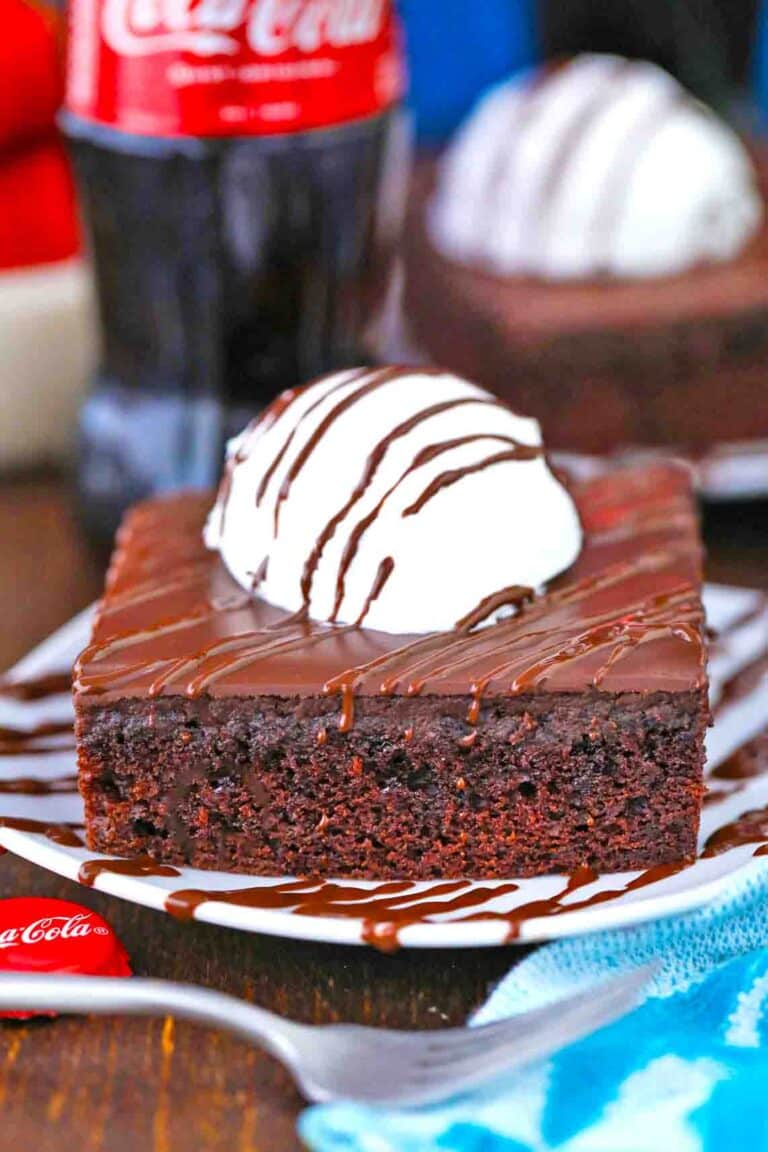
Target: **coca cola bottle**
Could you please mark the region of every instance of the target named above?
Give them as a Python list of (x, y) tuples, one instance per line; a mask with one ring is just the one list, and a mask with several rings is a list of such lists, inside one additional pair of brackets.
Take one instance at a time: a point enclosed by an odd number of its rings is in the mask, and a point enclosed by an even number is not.
[(404, 87), (401, 43), (392, 0), (71, 0), (65, 129), (70, 139), (90, 238), (100, 303), (102, 331), (101, 367), (80, 419), (79, 485), (87, 521), (98, 533), (112, 532), (127, 504), (152, 492), (216, 481), (225, 439), (280, 390), (332, 369), (370, 359), (363, 346), (382, 305), (407, 175), (408, 129), (399, 105)]

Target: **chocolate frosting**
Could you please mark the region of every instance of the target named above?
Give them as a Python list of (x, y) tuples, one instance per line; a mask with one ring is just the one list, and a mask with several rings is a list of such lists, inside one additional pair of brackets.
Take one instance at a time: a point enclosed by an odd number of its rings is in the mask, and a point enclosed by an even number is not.
[[(393, 635), (355, 626), (318, 624), (276, 608), (243, 591), (228, 574), (218, 556), (205, 550), (200, 533), (212, 499), (209, 494), (185, 494), (147, 502), (130, 512), (121, 531), (90, 644), (75, 666), (75, 691), (83, 705), (128, 696), (170, 694), (340, 696), (342, 729), (352, 723), (354, 698), (374, 694), (468, 695), (470, 722), (478, 717), (481, 699), (539, 691), (689, 691), (704, 687), (706, 658), (700, 595), (701, 555), (687, 470), (674, 464), (620, 470), (572, 488), (585, 531), (585, 545), (575, 565), (538, 598), (518, 587), (500, 591), (494, 604), (516, 604), (517, 615), (484, 627), (477, 623), (489, 610), (481, 605), (450, 631), (417, 636)], [(454, 526), (465, 547), (472, 547), (472, 524)], [(499, 532), (504, 533), (504, 508), (499, 507)]]

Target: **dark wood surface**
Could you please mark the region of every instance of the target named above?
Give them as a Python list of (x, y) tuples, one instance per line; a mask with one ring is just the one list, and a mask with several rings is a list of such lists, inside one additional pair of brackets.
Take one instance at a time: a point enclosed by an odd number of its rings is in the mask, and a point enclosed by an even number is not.
[[(73, 1019), (0, 1025), (0, 1147), (34, 1152), (289, 1152), (300, 1147), (294, 1128), (301, 1102), (287, 1074), (273, 1060), (231, 1038), (170, 1020)], [(253, 936), (205, 925), (181, 925), (158, 913), (94, 893), (7, 855), (0, 859), (0, 896), (45, 895), (73, 899), (96, 909), (112, 923), (128, 948), (136, 973), (196, 982), (230, 992), (305, 1021), (352, 1020), (393, 1026), (432, 1027), (461, 1022), (520, 953), (513, 949), (413, 952), (384, 956), (369, 949), (314, 945)], [(6, 667), (98, 594), (103, 563), (88, 550), (78, 530), (65, 481), (52, 475), (0, 482), (0, 610), (0, 667)], [(714, 508), (705, 517), (711, 579), (768, 588), (768, 507), (760, 504)]]

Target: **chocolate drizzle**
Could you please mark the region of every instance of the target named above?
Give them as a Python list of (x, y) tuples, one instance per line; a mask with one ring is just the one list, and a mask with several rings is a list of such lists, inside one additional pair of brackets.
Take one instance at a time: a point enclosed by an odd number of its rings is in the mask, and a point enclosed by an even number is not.
[(603, 192), (593, 224), (593, 230), (599, 250), (603, 252), (606, 265), (610, 266), (612, 249), (622, 217), (634, 168), (642, 156), (644, 148), (650, 143), (670, 117), (691, 102), (686, 93), (675, 90), (662, 93), (661, 99), (645, 112), (626, 134), (619, 155), (614, 160), (609, 173), (607, 186)]
[(610, 65), (581, 107), (576, 106), (575, 115), (561, 127), (557, 145), (552, 151), (545, 168), (539, 201), (541, 208), (537, 220), (541, 232), (540, 240), (546, 242), (551, 213), (563, 184), (571, 162), (578, 156), (581, 145), (600, 118), (611, 105), (612, 93), (617, 89), (620, 93), (627, 80), (631, 80), (633, 72), (633, 62), (620, 59)]
[[(733, 619), (726, 631), (725, 635), (729, 635), (741, 629), (756, 623), (768, 612), (768, 596), (764, 593), (758, 593), (756, 601), (747, 607)], [(719, 633), (717, 639), (721, 638)]]
[(85, 847), (84, 840), (75, 832), (75, 828), (80, 828), (82, 825), (65, 822), (50, 822), (34, 819), (6, 816), (0, 816), (0, 828), (6, 828), (27, 833), (42, 835), (61, 846), (70, 847)]
[[(483, 440), (513, 444), (506, 452), (487, 457), (476, 463), (444, 472), (435, 477), (416, 500), (401, 513), (403, 517), (415, 514), (439, 491), (495, 463), (512, 460), (532, 460), (543, 454), (540, 447), (523, 445), (506, 436), (490, 436), (486, 434), (476, 434), (433, 444), (421, 449), (395, 482), (385, 492), (373, 509), (357, 523), (350, 533), (343, 551), (337, 575), (335, 600), (331, 616), (332, 621), (337, 619), (344, 599), (346, 576), (357, 554), (362, 538), (378, 518), (384, 506), (408, 476), (444, 453), (466, 444)], [(308, 595), (311, 590), (311, 581), (308, 587)]]
[(260, 563), (255, 571), (251, 576), (251, 592), (255, 593), (267, 577), (268, 571), (269, 558), (267, 555)]
[[(598, 622), (575, 637), (572, 641), (545, 655), (513, 680), (510, 692), (517, 694), (534, 689), (559, 664), (601, 650), (608, 650), (609, 655), (593, 675), (593, 686), (599, 687), (615, 663), (635, 647), (655, 639), (657, 622), (662, 636), (671, 634), (687, 643), (697, 644), (701, 641), (699, 604), (690, 595), (688, 589), (682, 589), (678, 594), (661, 594), (632, 609), (619, 621)], [(670, 625), (665, 617), (670, 605), (679, 611), (678, 623)]]
[[(507, 939), (511, 942), (519, 937), (521, 925), (527, 920), (583, 910), (657, 882), (676, 874), (688, 866), (688, 862), (683, 861), (657, 865), (645, 870), (619, 888), (603, 889), (577, 901), (565, 901), (574, 892), (597, 881), (600, 877), (590, 867), (584, 866), (576, 870), (568, 879), (563, 889), (548, 898), (531, 901), (514, 909), (508, 918), (510, 926)], [(480, 913), (475, 919), (485, 919), (488, 915)]]
[[(515, 461), (531, 461), (542, 455), (542, 448), (515, 443), (513, 448), (490, 455), (479, 461), (459, 468), (447, 470), (433, 479), (416, 500), (406, 507), (402, 513), (404, 517), (416, 514), (432, 499), (440, 492), (467, 477), (500, 463)], [(467, 442), (485, 437), (464, 437), (463, 442)], [(493, 437), (498, 441), (513, 442), (507, 437)], [(449, 447), (454, 447), (462, 441), (446, 442)], [(434, 446), (447, 451), (446, 445)]]
[(596, 882), (599, 876), (588, 867), (577, 869), (553, 895), (519, 905), (507, 912), (484, 910), (480, 907), (493, 899), (500, 899), (519, 890), (519, 884), (512, 881), (489, 885), (463, 880), (436, 882), (425, 889), (410, 881), (381, 882), (371, 887), (333, 881), (293, 880), (231, 890), (187, 889), (169, 893), (165, 903), (166, 910), (179, 919), (190, 920), (202, 903), (210, 901), (257, 909), (290, 911), (294, 914), (317, 917), (352, 917), (363, 921), (362, 939), (382, 951), (391, 952), (399, 946), (399, 936), (404, 928), (450, 912), (452, 922), (499, 921), (507, 926), (507, 940), (517, 939), (524, 921), (585, 909), (676, 874), (687, 865), (683, 862), (656, 866), (641, 873), (617, 888), (601, 890), (575, 902), (568, 899), (574, 892)]
[(715, 717), (732, 704), (748, 696), (761, 681), (768, 677), (768, 653), (761, 653), (758, 657), (732, 675), (722, 686), (719, 697), (713, 710)]
[[(252, 908), (289, 911), (298, 915), (321, 917), (331, 916), (352, 917), (363, 921), (362, 938), (382, 951), (392, 951), (399, 945), (398, 934), (406, 926), (421, 922), (433, 915), (471, 911), (492, 898), (499, 898), (519, 890), (519, 885), (511, 881), (494, 886), (474, 884), (464, 880), (437, 882), (424, 891), (411, 881), (389, 881), (366, 887), (350, 883), (297, 880), (232, 890), (187, 889), (171, 893), (166, 900), (166, 910), (179, 919), (191, 919), (200, 905), (210, 900)], [(508, 915), (489, 913), (486, 918), (508, 920)], [(473, 919), (470, 915), (461, 919)]]
[(359, 617), (356, 622), (356, 626), (360, 626), (368, 612), (372, 603), (377, 599), (394, 569), (395, 565), (394, 559), (390, 556), (386, 556), (380, 563), (370, 592), (367, 597)]
[[(696, 104), (685, 92), (659, 83), (659, 93), (650, 105), (637, 101), (637, 112), (633, 111), (632, 90), (641, 88), (645, 64), (629, 59), (617, 59), (596, 70), (591, 62), (579, 58), (559, 60), (556, 70), (549, 65), (536, 68), (517, 99), (503, 144), (497, 140), (493, 162), (488, 167), (486, 181), (486, 202), (489, 219), (504, 219), (511, 190), (518, 182), (518, 172), (530, 175), (532, 168), (525, 162), (528, 140), (536, 131), (536, 116), (551, 109), (547, 96), (548, 83), (554, 74), (560, 74), (555, 83), (566, 85), (563, 106), (568, 102), (568, 115), (561, 116), (556, 127), (549, 125), (550, 141), (536, 172), (534, 188), (520, 188), (517, 193), (530, 203), (528, 229), (521, 241), (532, 246), (527, 259), (547, 251), (559, 201), (568, 183), (574, 163), (582, 162), (593, 133), (628, 95), (629, 99), (626, 128), (621, 139), (616, 142), (609, 170), (595, 186), (595, 205), (588, 226), (588, 239), (607, 275), (613, 272), (613, 250), (637, 164), (658, 133), (679, 110)], [(581, 90), (567, 89), (569, 72), (588, 78)]]
[(520, 585), (511, 585), (485, 597), (469, 612), (458, 621), (455, 626), (456, 630), (460, 632), (469, 632), (479, 624), (489, 619), (503, 608), (508, 607), (519, 610), (526, 604), (533, 600), (535, 594), (532, 588)]
[(158, 863), (148, 856), (140, 856), (132, 858), (97, 858), (85, 861), (80, 866), (78, 872), (78, 881), (85, 886), (93, 886), (98, 877), (103, 874), (119, 875), (139, 878), (152, 876), (167, 877), (176, 877), (180, 875), (179, 870), (171, 865)]
[(735, 749), (728, 758), (709, 773), (708, 780), (725, 783), (726, 787), (713, 788), (710, 786), (704, 798), (705, 805), (709, 806), (720, 802), (736, 793), (743, 791), (750, 781), (763, 776), (768, 772), (768, 726), (764, 731)]
[[(0, 760), (23, 756), (44, 756), (74, 751), (73, 721), (69, 719), (60, 721), (45, 721), (26, 728), (7, 725), (0, 725)], [(44, 673), (35, 677), (0, 681), (0, 696), (29, 704), (71, 692), (72, 672), (68, 669)], [(71, 773), (62, 776), (43, 778), (30, 776), (0, 777), (0, 795), (18, 795), (40, 797), (77, 793), (77, 777)], [(3, 816), (0, 820), (0, 826), (22, 831), (40, 834), (63, 846), (80, 847), (84, 843), (74, 830), (78, 826), (67, 823), (49, 822), (19, 817)]]
[[(0, 778), (0, 794), (11, 795), (46, 796), (62, 794), (75, 794), (77, 790), (77, 776), (72, 774), (51, 778), (25, 777)], [(0, 750), (0, 757), (7, 755), (4, 751)]]
[(710, 778), (731, 781), (742, 781), (755, 778), (764, 775), (768, 768), (768, 733), (764, 733), (739, 748), (720, 765), (710, 773)]
[[(76, 691), (83, 703), (117, 696), (209, 693), (335, 695), (341, 700), (341, 731), (350, 730), (356, 695), (401, 694), (467, 695), (478, 720), (481, 701), (493, 696), (537, 691), (545, 681), (550, 690), (661, 691), (699, 689), (705, 682), (701, 612), (699, 602), (700, 558), (686, 472), (670, 465), (617, 472), (607, 495), (603, 481), (584, 485), (573, 492), (584, 524), (585, 546), (572, 570), (553, 584), (548, 593), (533, 600), (529, 589), (507, 588), (485, 599), (450, 631), (413, 637), (374, 632), (358, 626), (317, 623), (242, 594), (215, 554), (206, 553), (199, 535), (207, 504), (205, 497), (184, 496), (139, 507), (125, 525), (106, 597), (91, 642), (76, 667)], [(175, 540), (180, 563), (158, 564), (148, 578), (145, 557), (165, 553), (167, 539)], [(371, 601), (391, 574), (391, 558), (383, 557), (371, 587)], [(481, 628), (503, 606), (516, 612)], [(659, 525), (652, 538), (642, 534), (647, 518)], [(622, 540), (601, 537), (627, 525)], [(137, 565), (141, 572), (141, 596), (135, 595)], [(665, 516), (675, 524), (665, 532), (662, 526)], [(347, 547), (356, 547), (357, 528)]]
[[(366, 375), (367, 369), (360, 369), (350, 374), (346, 374), (306, 409), (297, 425), (290, 432), (279, 451), (264, 474), (256, 495), (256, 502), (257, 508), (261, 503), (271, 480), (289, 448), (302, 421), (324, 402), (327, 398), (352, 382)], [(285, 403), (275, 414), (275, 419), (269, 422), (274, 423), (289, 405)], [(274, 529), (276, 535), (278, 530), (278, 521), (279, 501), (276, 507)], [(265, 430), (265, 424), (260, 422), (256, 426), (256, 432)], [(299, 389), (296, 393), (291, 395), (291, 403), (296, 395), (300, 395), (303, 389)], [(265, 421), (270, 419), (271, 407), (265, 414)]]
[[(274, 530), (276, 536), (279, 529), (279, 514), (281, 506), (288, 498), (293, 483), (308, 461), (319, 442), (340, 416), (360, 400), (383, 385), (406, 374), (408, 370), (400, 367), (387, 367), (372, 373), (364, 369), (357, 374), (357, 378), (363, 381), (360, 386), (339, 401), (321, 421), (302, 447), (288, 470), (280, 488), (274, 511)], [(333, 388), (307, 410), (311, 412), (337, 388)], [(298, 424), (285, 444), (289, 443), (299, 426)], [(344, 379), (342, 384), (349, 385), (350, 379)]]
[[(768, 771), (768, 728), (740, 745), (721, 763), (710, 771), (707, 780), (725, 784), (723, 788), (709, 785), (704, 797), (704, 806), (712, 806), (743, 790), (751, 780), (761, 777)], [(749, 697), (768, 676), (768, 653), (762, 651), (758, 657), (738, 669), (722, 684), (719, 697), (713, 711), (714, 718), (721, 716), (732, 704)], [(727, 635), (756, 620), (765, 611), (765, 603), (761, 602), (759, 609), (735, 621), (728, 630)]]
[(276, 422), (291, 405), (300, 393), (302, 389), (288, 389), (279, 395), (260, 416), (251, 421), (243, 434), (239, 447), (227, 461), (221, 483), (217, 493), (216, 508), (219, 512), (219, 533), (223, 532), (226, 520), (227, 500), (230, 495), (235, 468), (247, 458), (256, 439), (263, 434)]
[(414, 431), (419, 425), (441, 414), (468, 405), (481, 405), (502, 406), (498, 400), (481, 397), (462, 397), (429, 405), (398, 425), (378, 442), (369, 455), (361, 478), (347, 501), (325, 526), (304, 565), (301, 583), (301, 589), (304, 605), (309, 606), (313, 578), (324, 550), (339, 526), (369, 488), (390, 447), (398, 440)]
[(701, 611), (697, 595), (686, 587), (651, 596), (648, 600), (626, 605), (622, 617), (617, 621), (614, 613), (586, 616), (587, 627), (573, 637), (549, 626), (540, 631), (536, 626), (555, 606), (580, 604), (582, 597), (609, 589), (627, 576), (626, 570), (620, 566), (599, 577), (550, 595), (544, 606), (541, 601), (512, 619), (501, 621), (479, 632), (456, 628), (453, 633), (430, 635), (344, 672), (326, 682), (325, 691), (330, 694), (339, 693), (345, 702), (373, 676), (388, 672), (379, 682), (379, 691), (388, 696), (403, 686), (407, 695), (420, 695), (428, 681), (433, 691), (444, 679), (457, 677), (465, 666), (477, 664), (479, 651), (490, 670), (470, 681), (471, 702), (470, 723), (477, 723), (480, 700), (492, 682), (503, 679), (507, 693), (515, 696), (535, 689), (559, 668), (605, 651), (608, 658), (596, 665), (590, 683), (599, 687), (620, 658), (642, 644), (670, 637), (700, 648)]
[(768, 807), (747, 811), (732, 822), (717, 829), (707, 840), (702, 856), (706, 858), (718, 855), (734, 848), (753, 844), (758, 845), (754, 855), (768, 855)]
[[(68, 720), (59, 722), (46, 722), (27, 729), (8, 726), (0, 726), (0, 757), (52, 755), (74, 750), (74, 735), (72, 721)], [(51, 738), (67, 736), (65, 741), (59, 740), (51, 744)]]
[(65, 669), (16, 680), (12, 679), (0, 679), (0, 697), (26, 702), (41, 700), (53, 696), (70, 693), (72, 683), (72, 669)]

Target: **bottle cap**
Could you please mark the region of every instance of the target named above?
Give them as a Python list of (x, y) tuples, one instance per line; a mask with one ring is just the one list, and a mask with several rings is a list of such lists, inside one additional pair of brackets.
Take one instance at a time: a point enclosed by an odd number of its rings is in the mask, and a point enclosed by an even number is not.
[[(0, 972), (50, 973), (125, 977), (131, 974), (127, 952), (108, 923), (92, 910), (72, 902), (46, 898), (13, 898), (0, 901)], [(54, 1013), (14, 1012), (4, 1011), (0, 1016), (21, 1019), (36, 1015), (56, 1015)]]

